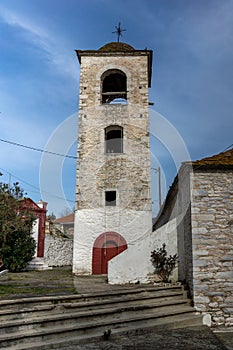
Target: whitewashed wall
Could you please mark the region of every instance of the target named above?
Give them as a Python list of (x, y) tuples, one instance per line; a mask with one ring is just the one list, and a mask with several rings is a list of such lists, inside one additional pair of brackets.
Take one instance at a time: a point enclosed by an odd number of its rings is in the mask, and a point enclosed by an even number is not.
[[(164, 242), (166, 245), (166, 249), (169, 255), (177, 254), (177, 230), (176, 219), (172, 220), (154, 232), (149, 232), (143, 237), (132, 245), (129, 245), (127, 250), (110, 260), (108, 264), (108, 279), (109, 283), (114, 284), (134, 283), (140, 281), (140, 283), (145, 283), (150, 281), (150, 274), (153, 273), (154, 269), (150, 259), (151, 251), (162, 246)], [(177, 267), (173, 274), (172, 279), (173, 281), (177, 281), (178, 277), (178, 270)]]
[(38, 239), (39, 223), (39, 219), (35, 219), (37, 220), (34, 220), (32, 228), (32, 236), (34, 239), (36, 243), (36, 247), (34, 257), (38, 256), (37, 255), (37, 251)]
[(75, 217), (76, 222), (75, 227), (73, 272), (77, 274), (92, 274), (92, 251), (95, 240), (99, 235), (105, 232), (114, 231), (122, 235), (125, 239), (129, 247), (146, 235), (149, 230), (151, 231), (151, 212), (127, 210), (117, 211), (110, 207), (104, 209), (86, 210), (84, 209), (76, 212)]

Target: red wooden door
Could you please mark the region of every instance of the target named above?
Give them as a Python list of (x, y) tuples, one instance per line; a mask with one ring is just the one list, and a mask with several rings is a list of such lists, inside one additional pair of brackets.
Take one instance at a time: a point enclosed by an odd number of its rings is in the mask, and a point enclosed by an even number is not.
[(103, 274), (107, 274), (108, 270), (108, 261), (112, 259), (114, 256), (118, 255), (118, 248), (117, 244), (113, 241), (107, 241), (103, 246), (101, 250), (101, 273)]
[(95, 274), (107, 274), (108, 272), (108, 261), (125, 250), (126, 248), (127, 250), (127, 244), (124, 238), (119, 234), (115, 232), (106, 232), (97, 237), (93, 247), (92, 266), (92, 273)]

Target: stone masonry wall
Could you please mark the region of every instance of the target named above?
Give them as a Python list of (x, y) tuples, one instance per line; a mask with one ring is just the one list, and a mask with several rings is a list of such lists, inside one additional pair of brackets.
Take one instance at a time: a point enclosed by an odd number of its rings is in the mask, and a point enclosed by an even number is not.
[(193, 264), (193, 279), (194, 301), (195, 306), (198, 311), (202, 311), (205, 315), (205, 321), (207, 324), (233, 326), (233, 171), (221, 171), (215, 170), (206, 172), (196, 171), (193, 176), (192, 187), (192, 205), (191, 209), (192, 221)]
[(57, 235), (52, 235), (46, 234), (45, 237), (45, 248), (44, 255), (45, 263), (47, 263), (49, 267), (50, 266), (71, 266), (72, 264), (73, 252), (73, 239), (71, 239), (55, 236)]
[[(146, 54), (138, 54), (127, 56), (127, 52), (120, 55), (101, 56), (97, 53), (92, 56), (82, 56), (81, 63), (80, 81), (78, 155), (76, 196), (77, 202), (75, 217), (74, 250), (73, 273), (91, 274), (92, 270), (92, 250), (95, 239), (104, 232), (113, 231), (122, 235), (128, 244), (151, 229), (152, 224), (151, 203), (150, 148), (148, 102), (148, 62)], [(111, 69), (117, 69), (123, 71), (127, 77), (127, 104), (101, 104), (101, 78), (103, 73)], [(123, 127), (123, 153), (105, 153), (105, 128), (112, 125)], [(116, 191), (116, 207), (105, 207), (105, 192), (107, 191)]]

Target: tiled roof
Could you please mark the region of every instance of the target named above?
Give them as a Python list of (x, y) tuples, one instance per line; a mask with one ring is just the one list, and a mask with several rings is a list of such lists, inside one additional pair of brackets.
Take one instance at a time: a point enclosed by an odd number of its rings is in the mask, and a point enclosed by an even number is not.
[(224, 167), (229, 165), (232, 166), (233, 164), (233, 148), (227, 151), (223, 152), (222, 152), (216, 155), (192, 162), (193, 167), (198, 166), (224, 166)]
[(108, 52), (125, 52), (132, 51), (136, 50), (130, 45), (122, 42), (110, 42), (112, 43), (108, 43), (100, 48), (99, 51)]
[(73, 223), (74, 221), (74, 213), (72, 213), (68, 215), (57, 219), (53, 222), (56, 223), (62, 223), (60, 224), (67, 223)]

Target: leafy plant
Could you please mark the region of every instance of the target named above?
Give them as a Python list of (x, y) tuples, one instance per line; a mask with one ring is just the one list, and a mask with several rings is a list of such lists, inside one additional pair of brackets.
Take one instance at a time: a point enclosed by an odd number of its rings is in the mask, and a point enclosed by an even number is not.
[(161, 248), (156, 249), (151, 252), (151, 260), (155, 270), (154, 272), (158, 275), (163, 282), (169, 282), (169, 277), (172, 273), (175, 268), (178, 261), (178, 256), (177, 254), (171, 255), (168, 256), (166, 249), (166, 244), (164, 243)]
[(28, 262), (33, 258), (35, 250), (36, 244), (31, 234), (33, 222), (35, 218), (34, 214), (31, 209), (27, 207), (25, 200), (23, 196), (24, 192), (16, 181), (11, 188), (8, 184), (0, 182), (0, 257), (3, 262), (5, 268), (9, 269), (11, 271), (18, 272), (25, 268)]

